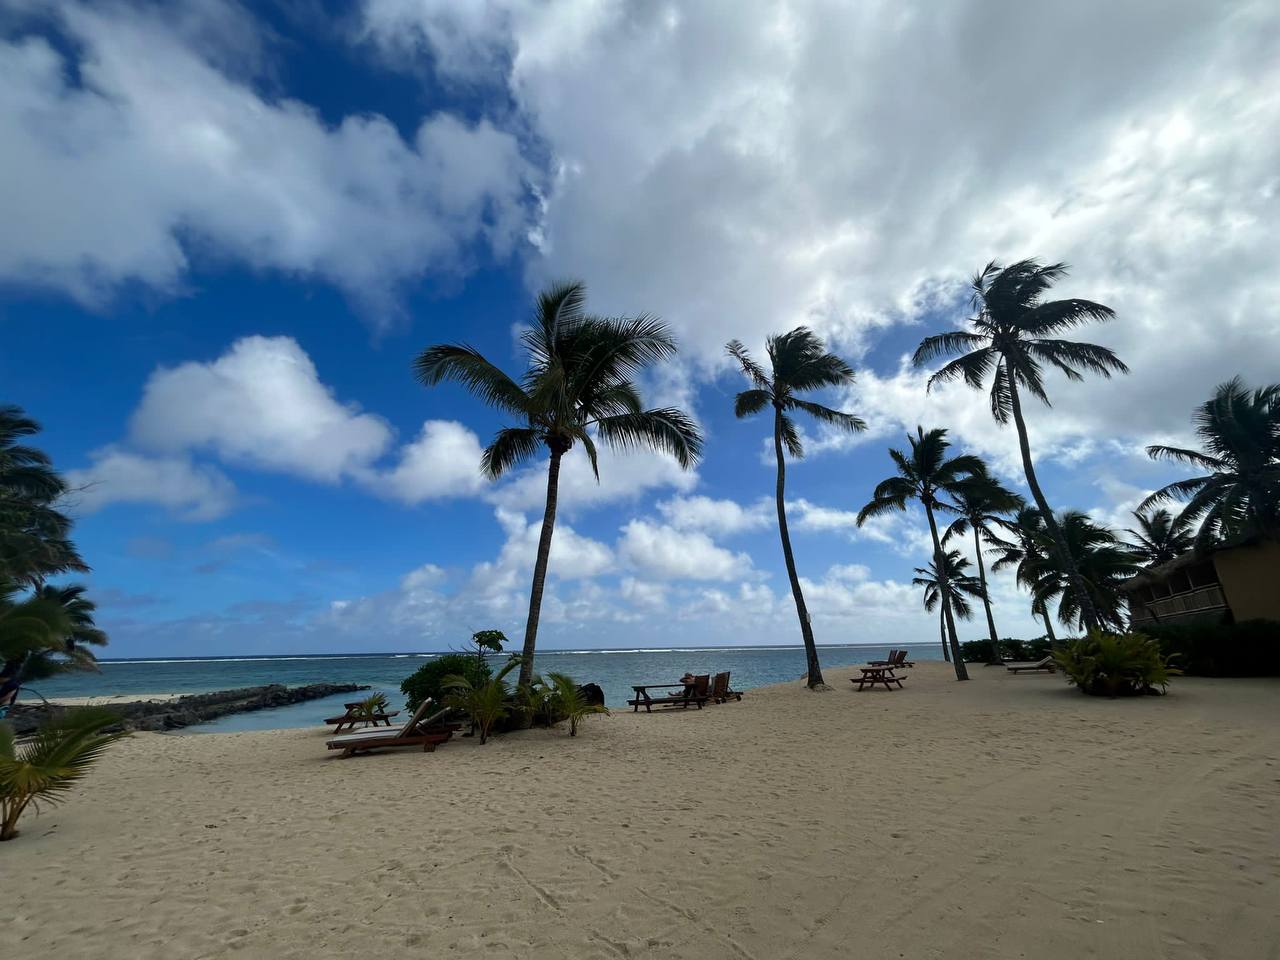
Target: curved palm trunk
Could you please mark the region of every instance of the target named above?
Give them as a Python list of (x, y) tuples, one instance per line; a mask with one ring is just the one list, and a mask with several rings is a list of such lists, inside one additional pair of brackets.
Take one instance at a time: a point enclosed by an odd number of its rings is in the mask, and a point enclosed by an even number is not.
[(957, 680), (969, 680), (967, 669), (960, 651), (950, 599), (951, 595), (950, 583), (946, 571), (944, 555), (931, 504), (926, 500), (924, 504), (934, 546), (936, 569), (952, 658)]
[(940, 604), (939, 614), (940, 636), (943, 655), (946, 662), (951, 663), (951, 658), (950, 651), (948, 646), (945, 623), (945, 611)]
[(558, 502), (558, 480), (563, 452), (552, 449), (549, 467), (545, 510), (533, 575), (529, 611), (522, 649), (523, 661), (520, 668), (518, 684), (526, 687), (532, 682), (534, 658), (541, 606)]
[(777, 464), (776, 503), (780, 536), (787, 570), (801, 628), (807, 661), (808, 685), (810, 689), (825, 686), (819, 662), (812, 628), (797, 573), (790, 541), (785, 509), (785, 463), (781, 435), (782, 412), (780, 407), (775, 407), (775, 419), (774, 442)]
[(982, 599), (989, 631), (991, 646), (991, 654), (988, 660), (988, 665), (1003, 665), (1004, 661), (1000, 654), (998, 633), (995, 625), (991, 606), (988, 594), (982, 548), (977, 524), (970, 524), (973, 528), (979, 578), (983, 593)]
[(1028, 435), (1022, 413), (1015, 377), (1009, 373), (1008, 378), (1012, 410), (1018, 435), (1025, 476), (1046, 528), (1051, 538), (1072, 590), (1077, 594), (1082, 617), (1088, 630), (1097, 630), (1100, 624), (1099, 618), (1091, 597), (1085, 588), (1076, 563), (1067, 547), (1065, 539), (1054, 515), (1046, 500), (1037, 480), (1030, 452)]
[(1047, 609), (1041, 612), (1042, 618), (1045, 625), (1048, 639), (1052, 648), (1056, 648), (1058, 642), (1053, 630), (1050, 616)]

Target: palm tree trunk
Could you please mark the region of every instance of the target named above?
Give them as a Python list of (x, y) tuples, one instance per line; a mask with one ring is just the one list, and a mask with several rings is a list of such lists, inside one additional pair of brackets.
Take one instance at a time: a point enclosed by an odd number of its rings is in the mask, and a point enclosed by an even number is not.
[(1099, 628), (1100, 622), (1096, 609), (1079, 573), (1077, 565), (1068, 548), (1060, 527), (1038, 483), (1031, 456), (1027, 431), (1021, 408), (1016, 379), (1008, 370), (1007, 361), (1005, 368), (1009, 385), (1012, 411), (1018, 436), (1026, 480), (1042, 517), (1045, 527), (1054, 543), (1060, 562), (1080, 605), (1081, 614), (1087, 629), (1094, 630)]
[(528, 618), (524, 637), (522, 654), (523, 658), (519, 674), (518, 685), (526, 687), (531, 684), (533, 673), (533, 665), (540, 614), (558, 501), (558, 480), (563, 452), (552, 448), (550, 460), (547, 485), (546, 502), (534, 570)]
[(957, 680), (969, 680), (967, 669), (960, 651), (950, 599), (951, 595), (950, 583), (946, 571), (945, 558), (931, 504), (927, 499), (924, 503), (935, 551), (935, 564), (953, 663)]
[(801, 628), (807, 661), (808, 685), (810, 689), (825, 686), (821, 670), (810, 620), (799, 581), (789, 536), (785, 507), (785, 464), (781, 430), (782, 418), (781, 407), (775, 406), (775, 419), (774, 442), (777, 465), (776, 504), (780, 536), (787, 570)]
[(1052, 627), (1051, 618), (1047, 609), (1042, 612), (1042, 618), (1045, 625), (1048, 638), (1052, 649), (1057, 646), (1057, 639)]
[(985, 569), (978, 525), (970, 523), (973, 529), (979, 578), (983, 593), (982, 599), (988, 626), (991, 645), (991, 653), (988, 660), (988, 665), (1003, 665), (1004, 661), (1001, 656), (999, 646), (999, 639), (987, 590), (987, 580), (985, 574)]
[(951, 663), (951, 657), (948, 645), (945, 624), (945, 611), (940, 604), (939, 611), (939, 619), (941, 643), (945, 661)]

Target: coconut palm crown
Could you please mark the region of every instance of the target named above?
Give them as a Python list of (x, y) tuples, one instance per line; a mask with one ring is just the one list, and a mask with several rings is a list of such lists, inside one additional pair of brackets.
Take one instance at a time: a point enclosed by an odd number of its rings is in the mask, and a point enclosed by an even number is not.
[[(1076, 569), (1084, 583), (1093, 606), (1109, 629), (1124, 629), (1125, 606), (1119, 585), (1137, 574), (1140, 569), (1137, 558), (1128, 546), (1117, 539), (1110, 530), (1095, 523), (1084, 513), (1072, 510), (1061, 513), (1058, 522), (1070, 549)], [(1035, 600), (1046, 608), (1053, 600), (1058, 599), (1058, 620), (1087, 629), (1081, 604), (1075, 591), (1069, 588), (1066, 572), (1055, 553), (1046, 551), (1027, 560), (1026, 571)]]
[(1184, 526), (1166, 508), (1146, 511), (1132, 511), (1139, 529), (1126, 528), (1125, 532), (1135, 541), (1132, 548), (1135, 555), (1145, 567), (1153, 567), (1169, 562), (1191, 550), (1195, 539)]
[[(954, 616), (964, 620), (972, 619), (972, 608), (966, 597), (985, 599), (986, 593), (985, 587), (979, 579), (967, 572), (970, 562), (957, 550), (949, 550), (944, 559), (946, 567), (945, 576), (951, 588), (951, 608)], [(924, 588), (923, 603), (926, 611), (939, 610), (940, 633), (944, 657), (949, 663), (951, 656), (948, 646), (944, 612), (940, 605), (942, 594), (942, 576), (938, 571), (938, 565), (936, 557), (924, 567), (913, 568), (917, 576), (912, 579), (912, 585)]]
[(811, 689), (824, 685), (811, 623), (803, 596), (788, 531), (785, 504), (785, 453), (795, 458), (803, 457), (803, 445), (792, 416), (796, 412), (802, 412), (838, 430), (856, 432), (867, 429), (865, 422), (857, 416), (800, 398), (799, 394), (825, 388), (848, 386), (854, 382), (854, 371), (843, 359), (826, 351), (824, 342), (808, 328), (799, 327), (786, 333), (769, 337), (766, 346), (771, 368), (768, 372), (752, 358), (741, 342), (734, 340), (725, 345), (728, 352), (739, 364), (752, 386), (735, 397), (735, 415), (740, 419), (773, 407), (773, 438), (777, 468), (775, 491), (779, 531), (787, 570), (800, 624), (807, 659), (808, 685)]
[(701, 456), (702, 436), (693, 419), (676, 407), (645, 409), (632, 378), (646, 367), (673, 357), (678, 348), (668, 326), (648, 314), (630, 318), (599, 317), (585, 313), (585, 285), (575, 281), (552, 286), (538, 296), (532, 324), (520, 335), (530, 363), (519, 383), (469, 345), (443, 344), (425, 349), (414, 361), (415, 376), (427, 387), (454, 380), (488, 404), (516, 418), (520, 424), (501, 428), (483, 453), (480, 467), (490, 479), (498, 478), (545, 449), (550, 455), (546, 503), (533, 578), (519, 683), (527, 687), (532, 677), (538, 624), (556, 512), (561, 459), (576, 445), (581, 445), (598, 480), (597, 441), (618, 450), (645, 448), (670, 454), (684, 469), (693, 466)]
[(1083, 380), (1083, 371), (1109, 378), (1114, 373), (1127, 373), (1127, 367), (1110, 349), (1094, 344), (1058, 339), (1059, 334), (1091, 322), (1112, 320), (1115, 311), (1105, 305), (1084, 299), (1045, 300), (1046, 292), (1068, 271), (1065, 263), (1042, 264), (1031, 258), (1004, 267), (993, 261), (973, 278), (971, 304), (976, 314), (968, 320), (970, 330), (956, 330), (924, 338), (912, 358), (916, 366), (960, 353), (931, 375), (927, 385), (959, 380), (978, 390), (991, 378), (989, 398), (993, 417), (1002, 425), (1013, 419), (1018, 435), (1026, 480), (1090, 626), (1098, 627), (1098, 618), (1077, 573), (1071, 568), (1072, 560), (1035, 473), (1021, 402), (1022, 389), (1051, 406), (1044, 382), (1045, 365), (1055, 368), (1074, 381)]
[(909, 502), (916, 499), (924, 508), (933, 543), (935, 568), (939, 574), (944, 613), (957, 680), (968, 680), (968, 675), (960, 650), (951, 608), (952, 594), (935, 514), (939, 511), (955, 514), (956, 506), (947, 497), (953, 497), (963, 481), (986, 472), (981, 458), (968, 454), (947, 458), (949, 445), (946, 429), (933, 429), (927, 432), (918, 426), (916, 436), (907, 435), (911, 450), (909, 455), (892, 448), (889, 453), (899, 473), (880, 482), (874, 489), (872, 499), (858, 512), (857, 523), (860, 527), (871, 518), (895, 511), (905, 511)]
[(1176, 520), (1181, 527), (1199, 524), (1195, 542), (1202, 548), (1220, 540), (1253, 535), (1280, 538), (1280, 383), (1249, 391), (1238, 376), (1218, 386), (1212, 397), (1196, 409), (1193, 419), (1202, 450), (1155, 445), (1146, 448), (1150, 457), (1188, 464), (1206, 471), (1203, 475), (1171, 483), (1150, 495), (1139, 506), (1140, 511), (1173, 500), (1186, 501)]

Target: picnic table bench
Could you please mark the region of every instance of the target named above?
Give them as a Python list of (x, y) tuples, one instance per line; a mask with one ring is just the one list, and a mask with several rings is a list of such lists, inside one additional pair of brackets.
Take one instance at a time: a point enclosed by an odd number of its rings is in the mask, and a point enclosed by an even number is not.
[[(626, 702), (633, 707), (633, 712), (638, 712), (640, 706), (645, 706), (646, 712), (650, 712), (653, 706), (676, 706), (686, 709), (692, 704), (700, 710), (709, 697), (705, 689), (700, 693), (696, 691), (696, 685), (680, 683), (672, 684), (657, 684), (631, 685), (636, 697)], [(681, 695), (671, 695), (655, 697), (650, 695), (649, 690), (671, 689), (677, 688), (685, 692)]]
[(883, 684), (887, 690), (893, 690), (892, 684), (896, 683), (898, 687), (902, 688), (902, 680), (895, 675), (893, 666), (878, 665), (860, 668), (862, 676), (858, 678), (850, 678), (851, 682), (858, 684), (858, 691), (863, 690), (865, 686), (870, 685), (873, 689), (876, 684)]

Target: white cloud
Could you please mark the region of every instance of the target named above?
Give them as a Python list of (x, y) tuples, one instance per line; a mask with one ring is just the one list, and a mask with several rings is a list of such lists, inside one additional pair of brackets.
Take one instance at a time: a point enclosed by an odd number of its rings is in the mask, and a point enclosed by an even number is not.
[(712, 498), (698, 495), (671, 498), (657, 503), (656, 507), (671, 526), (681, 530), (701, 531), (716, 535), (728, 535), (768, 527), (772, 521), (769, 501), (762, 500), (745, 507), (733, 500)]
[(183, 519), (198, 521), (213, 520), (229, 512), (237, 502), (233, 483), (215, 467), (195, 464), (186, 456), (148, 457), (113, 447), (108, 447), (91, 454), (92, 465), (85, 469), (67, 471), (67, 480), (74, 493), (70, 495), (70, 506), (86, 513), (93, 512), (114, 503), (154, 503), (165, 507)]
[(653, 524), (641, 519), (634, 519), (625, 525), (618, 546), (619, 555), (644, 573), (661, 578), (683, 578), (695, 580), (738, 580), (752, 571), (751, 558), (744, 553), (735, 553), (718, 546), (704, 533)]
[(477, 493), (487, 486), (480, 473), (481, 448), (476, 435), (460, 423), (453, 421), (426, 421), (418, 438), (401, 449), (398, 462), (394, 468), (370, 478), (377, 486), (406, 503), (415, 504), (432, 499)]
[[(1079, 386), (1052, 380), (1055, 408), (1027, 411), (1039, 454), (1075, 459), (1117, 437), (1130, 448), (1156, 432), (1177, 430), (1214, 384), (1239, 371), (1256, 383), (1274, 377), (1274, 344), (1280, 333), (1280, 281), (1271, 263), (1280, 244), (1280, 97), (1280, 61), (1273, 48), (1280, 12), (1266, 2), (1022, 5), (1013, 14), (983, 2), (872, 4), (714, 2), (653, 4), (486, 2), (462, 16), (448, 4), (365, 0), (368, 34), (391, 43), (398, 63), (415, 46), (430, 51), (439, 76), (480, 83), (468, 65), (481, 62), (553, 155), (540, 257), (528, 266), (532, 284), (568, 270), (591, 278), (593, 299), (604, 311), (650, 309), (669, 319), (704, 366), (723, 363), (722, 343), (734, 335), (755, 347), (767, 333), (806, 321), (855, 353), (885, 324), (929, 318), (931, 330), (954, 315), (964, 280), (990, 258), (1046, 257), (1075, 265), (1059, 294), (1088, 296), (1116, 307), (1118, 322), (1083, 335), (1114, 347), (1135, 371), (1131, 377)], [(984, 398), (958, 392), (926, 402), (915, 377), (887, 384), (863, 373), (867, 418), (876, 432), (931, 419), (1009, 463), (1009, 435), (990, 426)]]
[[(599, 449), (599, 483), (592, 473), (588, 459), (581, 449), (575, 447), (562, 461), (559, 483), (559, 509), (570, 514), (606, 504), (632, 500), (649, 491), (669, 487), (679, 491), (690, 491), (698, 482), (697, 472), (683, 470), (671, 457), (648, 451), (616, 452), (606, 446)], [(504, 509), (541, 512), (545, 504), (547, 476), (547, 463), (541, 459), (516, 474), (511, 481), (495, 489), (491, 496), (493, 502)]]
[(143, 399), (131, 422), (130, 437), (137, 446), (158, 451), (208, 450), (229, 461), (295, 474), (313, 480), (335, 482), (361, 468), (383, 453), (391, 441), (391, 430), (381, 418), (360, 411), (353, 405), (340, 403), (321, 381), (310, 358), (293, 338), (252, 336), (236, 341), (224, 355), (209, 363), (192, 362), (154, 372), (145, 387)]
[(381, 115), (351, 115), (333, 124), (305, 104), (285, 98), (264, 99), (251, 84), (261, 51), (261, 27), (236, 5), (219, 1), (172, 5), (91, 4), (56, 0), (41, 11), (68, 37), (80, 83), (64, 50), (35, 35), (0, 42), (0, 139), (5, 145), (0, 201), (10, 228), (0, 240), (0, 280), (63, 290), (84, 302), (99, 303), (121, 282), (135, 281), (176, 293), (193, 259), (231, 259), (259, 268), (320, 276), (342, 288), (383, 324), (390, 318), (397, 285), (426, 275), (455, 276), (469, 268), (467, 248), (478, 242), (500, 257), (508, 255), (527, 229), (528, 170), (515, 137), (482, 120), (471, 124), (446, 113), (427, 117), (409, 142)]

